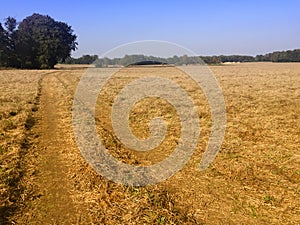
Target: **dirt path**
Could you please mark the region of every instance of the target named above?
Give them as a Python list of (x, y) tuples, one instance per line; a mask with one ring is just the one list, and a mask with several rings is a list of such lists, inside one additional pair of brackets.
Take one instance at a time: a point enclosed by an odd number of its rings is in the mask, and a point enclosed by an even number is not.
[(60, 100), (58, 94), (57, 80), (52, 76), (44, 78), (41, 101), (41, 133), (40, 131), (41, 139), (41, 146), (43, 149), (41, 156), (40, 164), (42, 173), (39, 177), (39, 184), (41, 185), (40, 189), (43, 193), (39, 203), (38, 216), (42, 217), (37, 220), (45, 222), (44, 223), (52, 221), (52, 223), (59, 224), (67, 218), (69, 218), (71, 223), (76, 221), (71, 215), (75, 215), (74, 210), (75, 210), (70, 197), (69, 192), (71, 186), (67, 177), (68, 168), (62, 161), (63, 150), (67, 148), (65, 141), (64, 129), (59, 129), (59, 124), (62, 122), (61, 119), (58, 105)]
[(64, 129), (60, 129), (64, 126), (62, 118), (62, 112), (66, 106), (61, 105), (62, 89), (61, 85), (55, 77), (51, 74), (44, 77), (42, 84), (41, 94), (40, 99), (39, 110), (36, 115), (37, 122), (36, 126), (32, 129), (32, 133), (38, 134), (36, 141), (38, 153), (31, 155), (32, 167), (35, 166), (31, 186), (39, 193), (35, 193), (36, 198), (20, 212), (15, 221), (20, 224), (72, 224), (76, 223), (76, 211), (69, 192), (73, 186), (67, 176), (70, 166), (64, 163), (66, 149), (68, 148), (66, 141), (66, 134)]

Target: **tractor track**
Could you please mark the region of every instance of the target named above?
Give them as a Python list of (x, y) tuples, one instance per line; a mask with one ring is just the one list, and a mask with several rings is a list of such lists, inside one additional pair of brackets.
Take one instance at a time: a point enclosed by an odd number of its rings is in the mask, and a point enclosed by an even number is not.
[(67, 175), (69, 168), (64, 162), (64, 154), (63, 149), (68, 147), (63, 139), (65, 130), (61, 129), (61, 116), (60, 101), (71, 95), (71, 91), (66, 84), (58, 75), (59, 71), (52, 71), (42, 75), (38, 82), (38, 90), (30, 113), (29, 113), (25, 123), (26, 133), (24, 140), (21, 147), (20, 162), (23, 172), (20, 178), (21, 188), (20, 188), (18, 207), (9, 214), (12, 215), (12, 224), (76, 224), (76, 211), (69, 193), (69, 189), (73, 187)]

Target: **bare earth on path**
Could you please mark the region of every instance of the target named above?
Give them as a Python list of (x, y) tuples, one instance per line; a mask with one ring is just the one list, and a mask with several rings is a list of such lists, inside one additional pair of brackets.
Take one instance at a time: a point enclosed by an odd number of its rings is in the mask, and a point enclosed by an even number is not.
[[(63, 116), (61, 113), (63, 107), (60, 103), (61, 92), (60, 87), (57, 83), (54, 76), (45, 76), (42, 82), (42, 87), (40, 100), (39, 121), (39, 126), (34, 128), (34, 132), (39, 133), (38, 141), (40, 152), (36, 161), (38, 170), (36, 179), (32, 181), (36, 183), (36, 187), (39, 191), (39, 199), (34, 202), (32, 208), (32, 214), (25, 223), (32, 224), (36, 223), (43, 224), (59, 224), (67, 218), (68, 223), (76, 223), (76, 215), (74, 206), (69, 192), (71, 188), (67, 175), (69, 166), (64, 163), (65, 158), (64, 153), (67, 148), (69, 148), (65, 140), (66, 135), (63, 128), (61, 130)], [(25, 222), (23, 217), (20, 222)]]

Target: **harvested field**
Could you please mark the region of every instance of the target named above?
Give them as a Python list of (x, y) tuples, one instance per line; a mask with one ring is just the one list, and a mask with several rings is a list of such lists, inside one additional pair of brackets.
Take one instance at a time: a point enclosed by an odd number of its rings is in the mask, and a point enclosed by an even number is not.
[[(174, 176), (161, 183), (144, 187), (128, 187), (114, 183), (100, 176), (85, 162), (76, 144), (72, 126), (72, 107), (74, 95), (78, 82), (86, 69), (79, 67), (60, 67), (55, 70), (28, 71), (24, 70), (0, 70), (0, 129), (0, 179), (0, 222), (6, 224), (300, 224), (300, 135), (300, 63), (242, 63), (210, 67), (222, 88), (226, 104), (227, 118), (226, 135), (220, 152), (212, 165), (205, 171), (199, 172), (199, 163), (208, 141), (211, 122), (209, 107), (204, 94), (197, 87), (186, 75), (172, 67), (126, 68), (115, 74), (100, 93), (96, 108), (97, 128), (104, 144), (117, 159), (132, 165), (150, 165), (161, 161), (170, 154), (178, 142), (180, 123), (176, 110), (166, 101), (155, 98), (148, 98), (139, 102), (132, 110), (130, 116), (130, 125), (134, 134), (141, 139), (150, 136), (148, 122), (152, 117), (161, 116), (169, 125), (166, 138), (161, 145), (152, 151), (144, 153), (133, 151), (122, 145), (113, 132), (110, 117), (111, 106), (118, 91), (130, 81), (146, 74), (152, 73), (170, 78), (183, 87), (194, 101), (199, 115), (201, 133), (196, 150), (187, 165)], [(190, 68), (197, 70), (196, 66)]]

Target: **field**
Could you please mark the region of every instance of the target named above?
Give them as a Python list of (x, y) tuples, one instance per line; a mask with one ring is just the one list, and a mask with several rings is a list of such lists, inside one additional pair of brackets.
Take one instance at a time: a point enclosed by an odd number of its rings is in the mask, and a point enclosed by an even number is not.
[[(216, 66), (210, 66), (223, 91), (226, 105), (227, 121), (225, 138), (221, 149), (212, 165), (204, 171), (199, 172), (199, 163), (204, 152), (209, 138), (211, 121), (209, 107), (205, 96), (187, 76), (172, 67), (142, 67), (126, 68), (115, 74), (103, 89), (97, 101), (96, 114), (97, 130), (105, 146), (115, 158), (132, 165), (150, 165), (161, 161), (170, 154), (178, 142), (180, 130), (180, 121), (175, 109), (166, 101), (155, 98), (148, 98), (137, 103), (130, 113), (130, 125), (133, 133), (141, 139), (150, 136), (148, 125), (149, 119), (160, 115), (169, 125), (166, 138), (159, 147), (152, 151), (144, 153), (133, 151), (123, 146), (117, 138), (112, 129), (110, 114), (114, 98), (119, 90), (131, 81), (146, 74), (152, 73), (170, 78), (185, 89), (194, 101), (199, 116), (201, 133), (195, 152), (185, 167), (172, 177), (161, 183), (144, 187), (132, 187), (114, 183), (96, 173), (83, 158), (76, 144), (72, 124), (72, 105), (77, 84), (86, 69), (82, 67), (59, 66), (56, 70), (0, 70), (0, 224), (7, 224), (296, 224), (300, 223), (300, 63), (242, 63)], [(190, 69), (198, 69), (195, 65)]]

